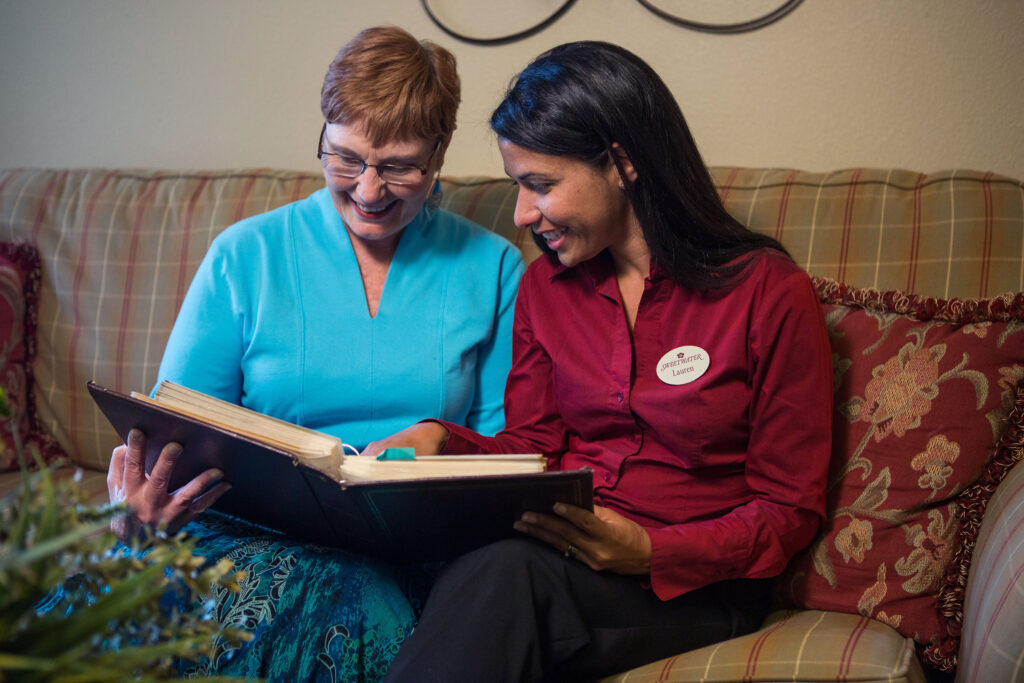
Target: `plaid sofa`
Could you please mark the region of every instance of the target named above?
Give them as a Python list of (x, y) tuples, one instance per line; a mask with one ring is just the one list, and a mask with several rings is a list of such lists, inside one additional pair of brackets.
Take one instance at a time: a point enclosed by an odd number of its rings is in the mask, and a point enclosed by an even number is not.
[[(615, 681), (921, 681), (939, 669), (964, 681), (1024, 680), (1024, 468), (1012, 466), (1020, 459), (1024, 413), (1015, 367), (1024, 375), (1024, 356), (1014, 334), (1024, 323), (1024, 300), (1009, 293), (1024, 292), (1024, 185), (1013, 179), (965, 170), (925, 174), (893, 169), (852, 169), (820, 174), (786, 169), (714, 168), (712, 173), (729, 210), (751, 228), (775, 236), (816, 280), (836, 337), (852, 338), (841, 324), (859, 310), (884, 337), (907, 314), (929, 331), (944, 323), (961, 337), (985, 337), (1000, 354), (1000, 376), (987, 379), (956, 366), (974, 385), (1005, 385), (1002, 410), (990, 410), (991, 433), (970, 449), (975, 468), (949, 475), (968, 453), (906, 456), (912, 475), (885, 466), (890, 481), (932, 491), (926, 510), (949, 515), (942, 539), (907, 522), (909, 512), (891, 517), (908, 539), (920, 530), (917, 548), (933, 561), (930, 585), (913, 595), (938, 612), (939, 636), (924, 634), (878, 596), (887, 584), (850, 588), (840, 576), (828, 599), (848, 593), (857, 597), (847, 609), (822, 609), (799, 591), (780, 590), (780, 610), (756, 633), (610, 677)], [(32, 244), (39, 252), (38, 288), (25, 306), (25, 404), (19, 407), (31, 440), (58, 445), (101, 496), (108, 457), (118, 440), (85, 392), (87, 379), (124, 391), (151, 388), (169, 330), (193, 273), (213, 237), (235, 221), (302, 197), (324, 184), (318, 174), (265, 169), (183, 173), (158, 170), (18, 169), (0, 172), (0, 242)], [(540, 255), (532, 241), (511, 224), (516, 189), (505, 178), (443, 178), (444, 206), (501, 233), (521, 248), (528, 261)], [(802, 569), (778, 580), (791, 587), (832, 562), (837, 576), (880, 546), (879, 535), (863, 537), (862, 526), (836, 527)], [(922, 390), (931, 410), (946, 372)], [(0, 473), (0, 494), (17, 486), (17, 472)], [(913, 419), (926, 421), (941, 411), (919, 409)], [(877, 382), (889, 365), (870, 367)], [(883, 434), (877, 421), (870, 426), (878, 444)], [(948, 491), (938, 488), (951, 477), (960, 477)], [(884, 495), (870, 509), (884, 510)], [(882, 564), (894, 575), (900, 563)], [(837, 387), (842, 360), (837, 354)]]

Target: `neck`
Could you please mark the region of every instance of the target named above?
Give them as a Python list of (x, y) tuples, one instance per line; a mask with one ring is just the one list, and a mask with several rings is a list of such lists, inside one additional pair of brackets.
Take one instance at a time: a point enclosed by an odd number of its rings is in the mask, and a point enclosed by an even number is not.
[(643, 280), (650, 276), (650, 251), (639, 224), (633, 219), (625, 239), (619, 244), (608, 249), (613, 260), (617, 277), (622, 278), (638, 278)]
[(366, 240), (349, 232), (350, 239), (362, 279), (368, 312), (371, 318), (375, 318), (380, 305), (383, 290), (389, 268), (403, 230), (382, 240)]
[(361, 267), (372, 264), (383, 265), (388, 265), (393, 257), (402, 234), (404, 233), (404, 229), (383, 239), (369, 240), (358, 236), (348, 231), (353, 250)]

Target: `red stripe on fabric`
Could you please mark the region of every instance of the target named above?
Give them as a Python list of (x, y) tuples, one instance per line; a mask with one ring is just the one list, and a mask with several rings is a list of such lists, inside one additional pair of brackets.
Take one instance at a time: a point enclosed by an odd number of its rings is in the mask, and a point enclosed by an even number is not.
[[(470, 199), (467, 201), (464, 215), (471, 220), (475, 220), (472, 216), (478, 207), (480, 202), (485, 195), (489, 193), (491, 183), (484, 183), (470, 193)], [(517, 230), (514, 234), (516, 238), (514, 242), (517, 247), (522, 247), (522, 236), (525, 231)]]
[(175, 299), (175, 311), (179, 311), (188, 284), (187, 277), (189, 268), (188, 260), (195, 208), (203, 191), (210, 181), (210, 176), (203, 176), (200, 183), (192, 194), (187, 205), (183, 227), (183, 232), (181, 254), (179, 261)]
[(748, 656), (745, 672), (741, 680), (745, 683), (752, 681), (755, 674), (760, 653), (765, 643), (770, 636), (784, 626), (792, 617), (794, 613), (790, 612), (785, 617), (758, 636)]
[(775, 234), (775, 239), (781, 242), (783, 234), (789, 199), (793, 183), (797, 175), (797, 171), (791, 171), (785, 181), (782, 197), (780, 201)]
[(1024, 563), (1015, 570), (1012, 581), (1006, 582), (1006, 587), (1000, 596), (993, 609), (992, 614), (988, 621), (982, 642), (988, 642), (994, 627), (997, 621), (995, 617), (1002, 609), (1011, 595), (1017, 591), (1024, 575)]
[[(532, 234), (532, 231), (528, 229), (523, 229), (514, 225), (515, 232), (514, 230), (512, 242), (515, 246), (521, 250), (528, 236)], [(513, 202), (515, 202), (517, 198), (513, 198)], [(514, 222), (514, 212), (513, 214), (513, 224)], [(514, 191), (518, 193), (518, 190)]]
[(15, 177), (21, 173), (15, 170), (10, 170), (5, 172), (4, 171), (4, 176), (2, 181), (0, 181), (0, 193), (2, 193), (8, 183)]
[(981, 182), (983, 191), (985, 208), (984, 225), (984, 244), (982, 258), (981, 279), (979, 289), (979, 297), (986, 297), (988, 293), (988, 284), (991, 266), (991, 255), (994, 227), (993, 202), (991, 184), (992, 172), (987, 172)]
[(300, 192), (306, 177), (299, 176), (296, 181), (292, 195), (288, 202), (291, 203), (299, 200), (302, 196)]
[[(74, 321), (70, 338), (67, 369), (67, 386), (75, 386), (74, 375), (74, 367), (77, 356), (77, 345), (81, 330), (81, 319), (79, 297), (82, 282), (88, 259), (86, 258), (89, 232), (96, 203), (106, 187), (119, 172), (111, 171), (102, 180), (87, 202), (82, 227), (79, 249), (79, 256), (73, 281), (72, 294), (72, 308)], [(68, 392), (66, 397), (69, 418), (68, 433), (74, 435), (78, 433), (78, 424), (77, 403), (74, 398), (75, 392)]]
[(30, 243), (34, 245), (38, 245), (38, 235), (41, 228), (48, 204), (52, 201), (53, 195), (58, 185), (67, 175), (70, 172), (66, 170), (52, 177), (43, 192), (40, 198), (37, 210), (30, 233), (31, 234)]
[(236, 208), (235, 216), (232, 222), (237, 222), (246, 217), (245, 208), (245, 203), (250, 192), (258, 176), (252, 175), (248, 179), (242, 190), (237, 203)]
[(840, 658), (839, 668), (837, 672), (837, 682), (843, 682), (847, 681), (852, 667), (853, 655), (861, 637), (865, 631), (869, 622), (868, 618), (862, 616), (847, 640)]
[(731, 190), (739, 171), (739, 167), (734, 167), (730, 172), (725, 181), (719, 188), (719, 192), (720, 198), (723, 204), (725, 203), (727, 197)]
[(925, 174), (919, 174), (918, 179), (913, 191), (913, 215), (911, 247), (909, 257), (909, 264), (908, 277), (906, 291), (913, 292), (916, 281), (917, 268), (921, 236), (922, 208), (921, 209), (922, 199), (922, 188), (925, 178)]
[(162, 179), (154, 178), (149, 182), (148, 186), (137, 202), (135, 220), (132, 226), (126, 273), (124, 282), (122, 306), (115, 357), (115, 387), (119, 389), (125, 386), (123, 382), (123, 357), (129, 317), (131, 308), (134, 274), (140, 237), (140, 233), (145, 215)]
[[(471, 193), (469, 202), (467, 202), (465, 215), (470, 218), (478, 207), (480, 201), (490, 188), (488, 184), (482, 184)], [(470, 220), (474, 220), (471, 217)]]
[[(1015, 580), (1007, 583), (1007, 588), (1000, 600), (996, 610), (992, 613), (998, 612), (998, 607), (1002, 606), (1008, 596), (1007, 591), (1015, 590), (1024, 569), (1024, 563), (1015, 571)], [(1003, 543), (999, 548), (997, 555), (989, 561), (996, 567), (1005, 566), (1006, 562), (1003, 555), (1014, 550)], [(1004, 531), (1006, 538), (1019, 538), (1021, 528), (1024, 527), (1024, 518), (1018, 518), (1013, 527)], [(1024, 479), (1013, 492), (1007, 491), (1009, 500), (1018, 500), (1024, 490)], [(971, 589), (981, 595), (988, 595), (992, 591), (991, 587), (988, 582)], [(996, 620), (988, 619), (985, 633), (982, 642), (987, 642)], [(990, 580), (995, 580), (997, 575), (993, 573), (986, 578)]]
[(841, 282), (845, 282), (846, 276), (845, 270), (848, 261), (852, 229), (853, 212), (855, 204), (859, 178), (861, 174), (861, 169), (857, 169), (849, 181), (843, 221), (842, 236), (840, 242), (839, 267), (837, 273), (836, 279)]
[(677, 655), (669, 658), (665, 663), (660, 671), (655, 683), (667, 683), (670, 677), (674, 663), (678, 660), (679, 656)]

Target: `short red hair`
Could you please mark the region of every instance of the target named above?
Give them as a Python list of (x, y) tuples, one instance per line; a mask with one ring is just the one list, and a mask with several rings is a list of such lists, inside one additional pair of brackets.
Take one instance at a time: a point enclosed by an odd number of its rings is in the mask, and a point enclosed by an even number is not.
[(394, 140), (427, 139), (447, 144), (456, 128), (456, 116), (460, 98), (460, 84), (454, 56), (447, 50), (429, 41), (418, 41), (403, 29), (388, 26), (364, 29), (342, 48), (327, 70), (321, 93), (321, 107), (326, 123), (360, 124), (373, 145), (381, 145)]

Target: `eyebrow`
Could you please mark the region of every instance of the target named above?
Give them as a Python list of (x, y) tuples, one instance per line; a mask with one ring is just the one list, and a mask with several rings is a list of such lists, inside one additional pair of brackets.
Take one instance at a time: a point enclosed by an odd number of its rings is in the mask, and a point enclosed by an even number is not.
[[(378, 160), (376, 164), (393, 165), (406, 165), (417, 166), (421, 163), (418, 158), (410, 156), (393, 156)], [(355, 158), (365, 162), (365, 158), (352, 150), (342, 146), (337, 146), (325, 137), (325, 146), (334, 153), (343, 156)]]
[(506, 171), (505, 173), (508, 177), (517, 182), (555, 182), (558, 180), (552, 176), (542, 173), (530, 171), (518, 176), (514, 176)]

